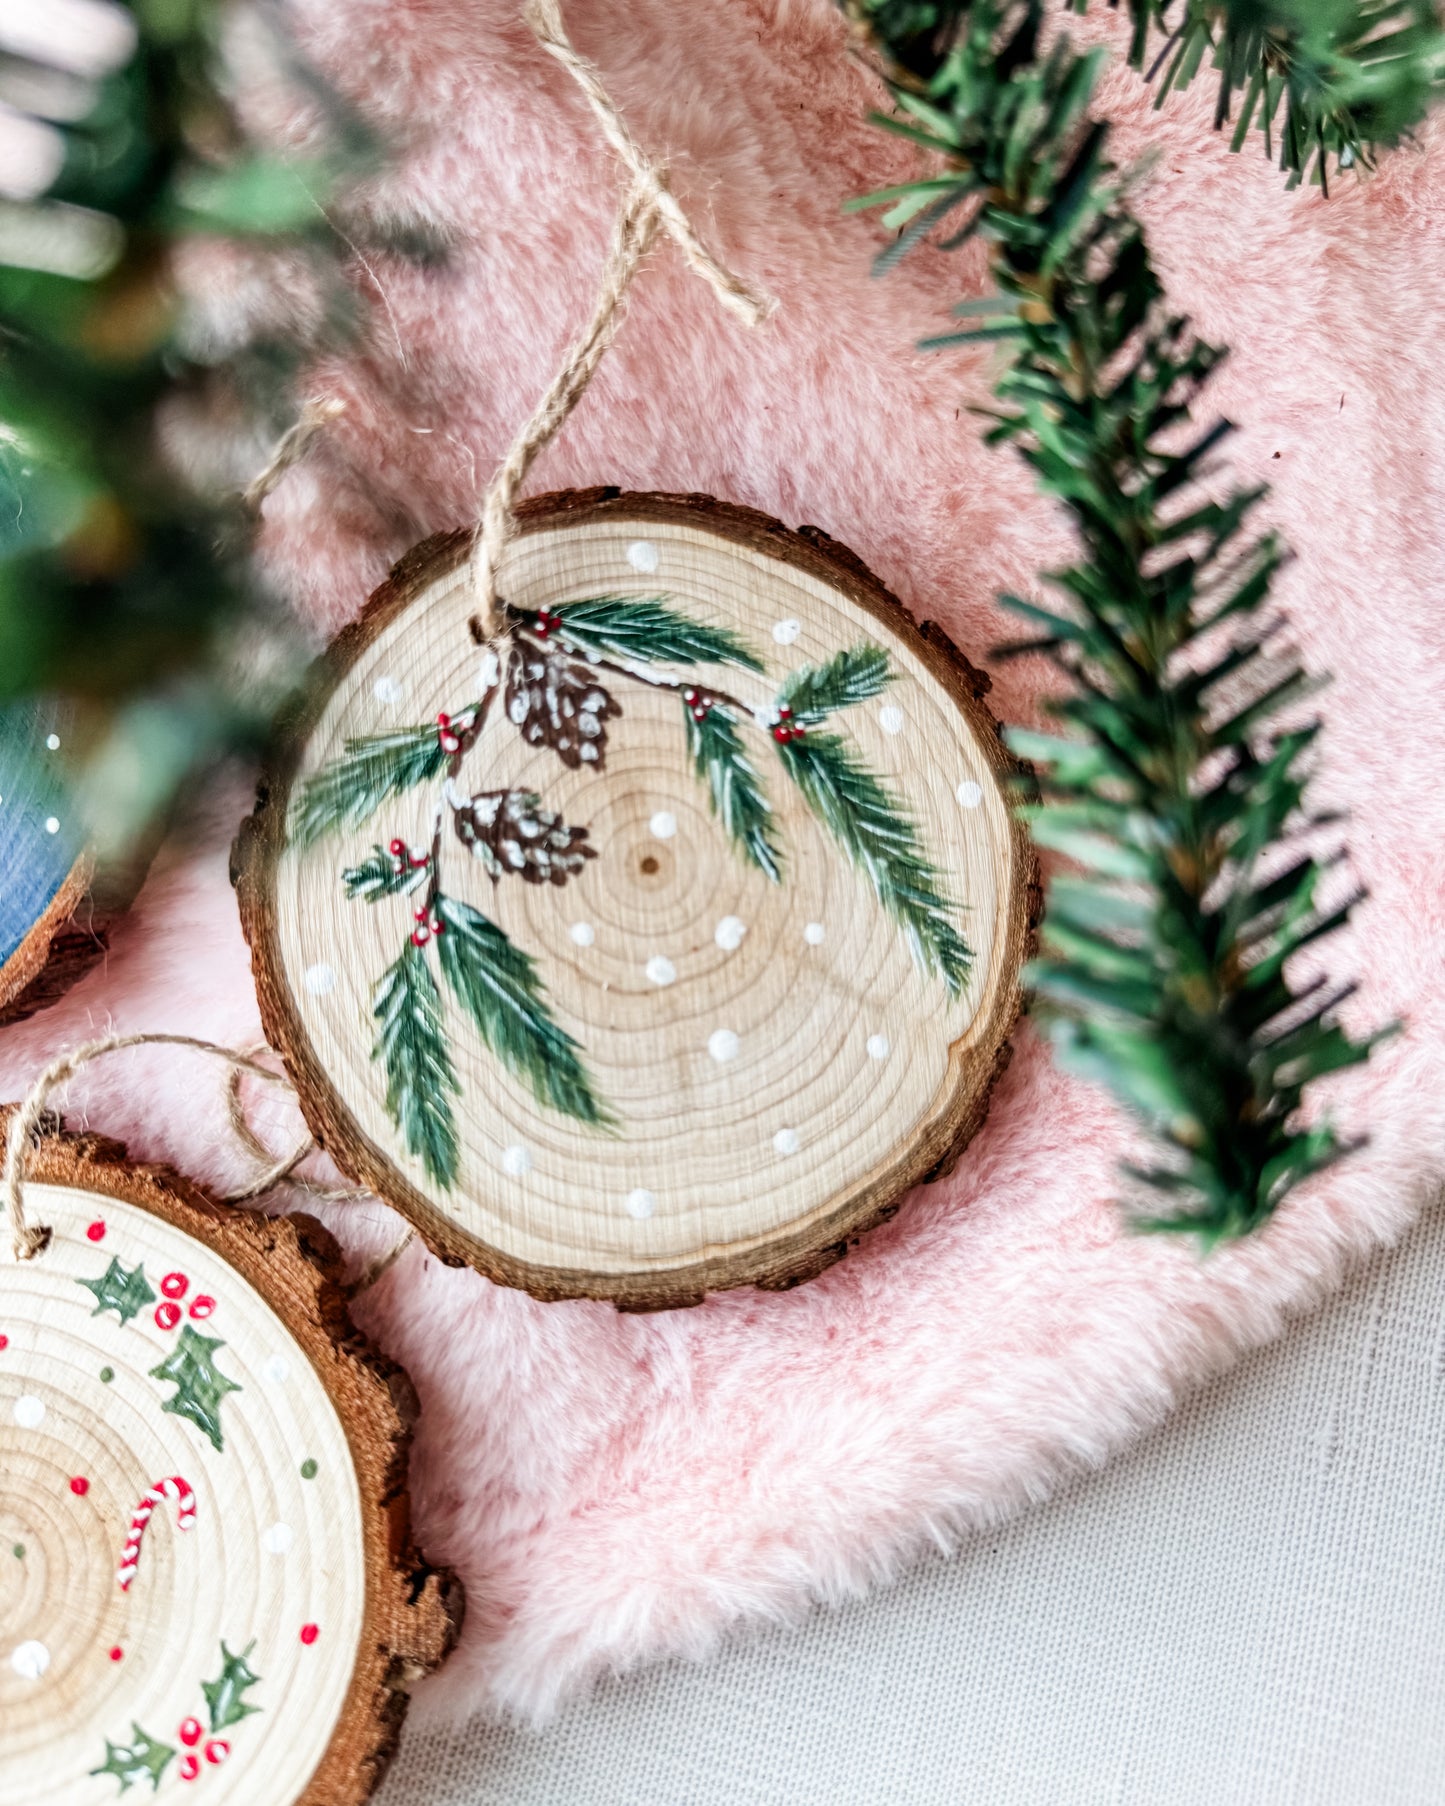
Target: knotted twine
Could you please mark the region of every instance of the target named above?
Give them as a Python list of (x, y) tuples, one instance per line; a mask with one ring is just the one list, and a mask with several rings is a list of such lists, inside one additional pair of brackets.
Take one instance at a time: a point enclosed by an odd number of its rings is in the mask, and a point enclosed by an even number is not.
[[(674, 241), (688, 267), (708, 285), (721, 305), (752, 326), (770, 313), (773, 303), (721, 264), (700, 240), (668, 186), (666, 168), (641, 150), (603, 84), (597, 67), (577, 52), (566, 33), (559, 0), (525, 0), (523, 16), (542, 48), (570, 74), (588, 100), (602, 132), (627, 173), (628, 183), (612, 232), (592, 316), (532, 414), (510, 446), (487, 489), (473, 538), (470, 572), (478, 600), (473, 633), (482, 644), (500, 637), (506, 622), (496, 583), (502, 556), (515, 529), (514, 505), (532, 462), (572, 413), (615, 336), (630, 285), (659, 230)], [(253, 1201), (292, 1176), (317, 1144), (309, 1137), (290, 1154), (276, 1161), (246, 1124), (238, 1090), (243, 1074), (290, 1087), (287, 1076), (261, 1064), (254, 1054), (189, 1036), (163, 1032), (107, 1036), (71, 1049), (46, 1065), (9, 1121), (3, 1171), (3, 1194), (13, 1259), (31, 1260), (49, 1244), (50, 1229), (26, 1221), (23, 1168), (42, 1127), (49, 1095), (90, 1062), (116, 1051), (148, 1045), (184, 1046), (221, 1058), (231, 1065), (228, 1095), (231, 1126), (253, 1154), (270, 1162), (252, 1183), (222, 1200), (236, 1204)], [(337, 398), (310, 399), (243, 496), (256, 509), (346, 406)], [(358, 1286), (372, 1283), (395, 1262), (416, 1234), (410, 1229), (364, 1272)], [(300, 1182), (302, 1189), (323, 1200), (355, 1199), (370, 1194)]]

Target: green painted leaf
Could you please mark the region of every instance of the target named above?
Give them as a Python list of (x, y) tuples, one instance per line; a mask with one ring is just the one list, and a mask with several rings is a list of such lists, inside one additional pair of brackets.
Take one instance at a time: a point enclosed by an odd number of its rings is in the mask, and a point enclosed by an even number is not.
[(108, 1310), (114, 1310), (122, 1323), (129, 1321), (142, 1309), (156, 1300), (157, 1295), (145, 1278), (142, 1263), (129, 1270), (116, 1258), (112, 1258), (104, 1274), (97, 1279), (77, 1281), (96, 1296), (97, 1302), (92, 1315), (98, 1315)]
[(968, 975), (974, 955), (951, 919), (957, 908), (940, 890), (940, 875), (924, 856), (915, 827), (900, 803), (838, 735), (811, 733), (778, 745), (782, 764), (815, 814), (837, 841), (854, 865), (867, 876), (881, 904), (903, 932), (919, 968), (942, 976), (951, 996), (958, 996)]
[(824, 666), (804, 666), (790, 674), (780, 690), (779, 701), (790, 708), (793, 720), (808, 728), (820, 722), (832, 711), (857, 704), (877, 696), (893, 678), (886, 652), (877, 646), (863, 644), (838, 653)]
[(241, 1655), (232, 1654), (223, 1640), (221, 1644), (222, 1668), (218, 1679), (200, 1684), (207, 1704), (210, 1730), (217, 1733), (261, 1709), (244, 1700), (243, 1694), (261, 1679), (249, 1666), (248, 1659), (254, 1646), (254, 1640)]
[(154, 1791), (158, 1789), (165, 1769), (176, 1754), (175, 1748), (152, 1738), (133, 1720), (131, 1742), (118, 1744), (106, 1739), (106, 1759), (101, 1766), (89, 1773), (93, 1776), (109, 1775), (119, 1780), (119, 1793), (125, 1793), (133, 1783), (149, 1780)]
[(732, 630), (703, 624), (666, 606), (661, 598), (608, 595), (566, 603), (558, 608), (562, 623), (556, 634), (584, 654), (591, 651), (637, 662), (710, 663), (740, 666), (760, 673), (764, 668), (761, 661)]
[(332, 833), (357, 826), (369, 818), (386, 800), (441, 774), (447, 761), (434, 723), (346, 740), (343, 757), (324, 766), (304, 782), (290, 812), (289, 834), (293, 845), (303, 848)]
[(376, 843), (370, 854), (356, 866), (347, 868), (341, 873), (349, 900), (361, 899), (373, 903), (384, 897), (412, 892), (425, 882), (429, 874), (427, 865), (415, 866), (405, 857), (398, 863), (387, 849)]
[(465, 902), (441, 895), (435, 905), (444, 930), (436, 937), (442, 971), (450, 990), (474, 1020), (485, 1044), (509, 1069), (524, 1080), (541, 1103), (591, 1126), (609, 1126), (613, 1119), (594, 1094), (577, 1042), (560, 1027), (547, 1008), (545, 991), (533, 959), (515, 946), (493, 922)]
[(243, 1389), (219, 1371), (214, 1360), (215, 1351), (226, 1345), (222, 1340), (202, 1336), (188, 1323), (181, 1328), (177, 1346), (165, 1360), (150, 1371), (150, 1376), (175, 1384), (177, 1392), (163, 1404), (163, 1410), (179, 1415), (196, 1425), (219, 1452), (224, 1447), (220, 1408), (225, 1395)]
[(455, 1180), (459, 1150), (456, 1122), (449, 1097), (460, 1094), (443, 1023), (440, 993), (423, 950), (408, 939), (398, 958), (379, 981), (373, 994), (373, 1015), (379, 1027), (371, 1057), (381, 1062), (387, 1078), (386, 1106), (410, 1153), (419, 1156), (429, 1177), (448, 1188)]
[(746, 756), (736, 722), (725, 706), (714, 704), (699, 722), (694, 717), (693, 709), (683, 701), (689, 752), (698, 776), (708, 784), (713, 812), (747, 859), (775, 883), (780, 880), (780, 855), (775, 841), (771, 810), (755, 767)]

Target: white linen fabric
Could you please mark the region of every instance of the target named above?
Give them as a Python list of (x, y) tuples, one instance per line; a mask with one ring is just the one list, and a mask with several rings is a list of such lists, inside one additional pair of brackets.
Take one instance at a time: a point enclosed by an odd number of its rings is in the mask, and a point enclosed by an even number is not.
[(1126, 1457), (1070, 1486), (1049, 1503), (861, 1603), (734, 1644), (706, 1666), (669, 1663), (607, 1685), (540, 1732), (478, 1722), (465, 1735), (420, 1732), (407, 1739), (376, 1806), (978, 1806), (1439, 1806), (1445, 1799), (1445, 1210), (1432, 1209), (1398, 1248), (1379, 1254), (1324, 1308), (1208, 1388)]

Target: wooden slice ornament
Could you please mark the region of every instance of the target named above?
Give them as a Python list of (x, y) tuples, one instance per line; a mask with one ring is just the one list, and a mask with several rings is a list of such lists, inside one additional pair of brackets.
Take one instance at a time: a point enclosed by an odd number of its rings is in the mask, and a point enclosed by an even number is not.
[(365, 1351), (329, 1273), (337, 1250), (326, 1233), (306, 1218), (268, 1220), (222, 1209), (164, 1171), (125, 1164), (122, 1150), (90, 1138), (50, 1137), (33, 1153), (26, 1204), (52, 1232), (41, 1255), (0, 1269), (0, 1806), (99, 1806), (129, 1792), (234, 1806), (352, 1806), (369, 1798), (397, 1740), (408, 1686), (439, 1662), (453, 1638), (461, 1597), (448, 1576), (424, 1568), (410, 1544), (403, 1482), (411, 1394), (400, 1371)]
[(920, 628), (858, 561), (813, 529), (794, 534), (763, 515), (700, 498), (594, 491), (525, 503), (498, 570), (501, 630), (479, 647), (467, 532), (434, 539), (406, 557), (332, 649), (237, 844), (234, 872), (268, 1034), (283, 1054), (312, 1129), (347, 1175), (384, 1195), (441, 1253), (543, 1297), (593, 1296), (640, 1308), (686, 1303), (727, 1285), (787, 1285), (820, 1269), (914, 1184), (949, 1164), (980, 1124), (1013, 1020), (1036, 900), (1034, 857), (1005, 797), (1012, 770), (977, 674), (934, 628)]

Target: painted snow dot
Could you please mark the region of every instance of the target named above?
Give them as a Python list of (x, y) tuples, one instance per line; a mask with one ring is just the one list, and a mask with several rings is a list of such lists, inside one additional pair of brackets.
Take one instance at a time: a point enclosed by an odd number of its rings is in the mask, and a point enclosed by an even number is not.
[(790, 1128), (784, 1128), (777, 1131), (773, 1138), (773, 1146), (778, 1155), (787, 1156), (797, 1153), (800, 1145), (800, 1140), (796, 1131)]
[(982, 785), (972, 779), (966, 779), (959, 784), (955, 792), (958, 802), (964, 807), (970, 809), (976, 808), (980, 805), (983, 795)]
[(404, 693), (403, 686), (391, 675), (381, 675), (373, 683), (373, 693), (377, 700), (387, 704), (396, 704), (402, 700)]
[(89, 1224), (85, 1232), (88, 1240), (92, 1242), (98, 1242), (105, 1236), (106, 1228), (104, 1221), (97, 1219)]
[(314, 1458), (307, 1458), (302, 1462), (299, 1470), (302, 1478), (308, 1480), (315, 1478), (318, 1471), (318, 1464)]
[(528, 1148), (521, 1144), (514, 1144), (507, 1147), (502, 1154), (501, 1163), (504, 1172), (511, 1177), (520, 1177), (530, 1172), (532, 1165), (532, 1158)]
[(714, 932), (714, 942), (722, 951), (734, 951), (740, 946), (747, 931), (746, 924), (738, 917), (729, 915), (719, 921)]
[(283, 1354), (274, 1354), (267, 1359), (263, 1368), (264, 1377), (273, 1384), (282, 1384), (289, 1378), (291, 1370), (289, 1361)]
[(710, 1035), (707, 1044), (707, 1051), (713, 1060), (720, 1063), (728, 1062), (736, 1057), (740, 1049), (740, 1041), (738, 1035), (730, 1029), (720, 1027)]
[(639, 540), (631, 543), (627, 548), (626, 555), (629, 565), (638, 572), (648, 574), (655, 573), (659, 566), (659, 555), (656, 545), (649, 541)]
[(47, 736), (45, 744), (49, 750), (54, 751), (58, 750), (61, 744), (60, 737), (56, 733), (52, 733)]
[(307, 1623), (300, 1630), (300, 1640), (304, 1645), (311, 1646), (316, 1642), (319, 1635), (319, 1627), (314, 1623)]
[(595, 940), (595, 932), (593, 926), (587, 922), (580, 921), (572, 924), (568, 930), (570, 939), (576, 946), (584, 948), (593, 945)]
[(878, 717), (880, 725), (888, 735), (898, 735), (902, 730), (905, 723), (904, 713), (897, 705), (887, 704), (880, 709)]
[(50, 1652), (43, 1642), (32, 1639), (21, 1643), (12, 1653), (10, 1660), (15, 1673), (25, 1679), (37, 1680), (45, 1674), (50, 1664)]
[(628, 1193), (624, 1201), (624, 1209), (635, 1219), (642, 1220), (652, 1217), (656, 1208), (656, 1199), (654, 1194), (645, 1188), (637, 1188)]
[(890, 1043), (888, 1037), (880, 1032), (869, 1036), (866, 1043), (866, 1050), (870, 1058), (880, 1061), (888, 1057), (890, 1050)]
[(53, 835), (59, 832), (60, 824), (59, 820), (55, 816), (51, 816), (46, 819), (45, 826), (46, 832)]
[(317, 962), (307, 967), (303, 975), (303, 984), (310, 994), (319, 996), (329, 994), (335, 987), (337, 976), (333, 967), (325, 962)]
[(667, 811), (658, 811), (651, 816), (649, 827), (652, 836), (660, 840), (670, 840), (677, 834), (677, 822), (674, 815)]
[(823, 924), (816, 922), (809, 922), (803, 930), (804, 941), (811, 946), (823, 945), (826, 935)]
[(89, 1490), (90, 1483), (87, 1477), (77, 1475), (71, 1478), (69, 1485), (71, 1493), (79, 1497), (85, 1496)]
[(21, 1428), (32, 1429), (38, 1428), (43, 1422), (46, 1416), (46, 1407), (42, 1400), (33, 1395), (25, 1394), (16, 1400), (13, 1409), (14, 1420)]
[(262, 1545), (266, 1553), (276, 1556), (283, 1556), (289, 1552), (294, 1543), (294, 1532), (288, 1524), (278, 1521), (267, 1528), (262, 1537)]
[(646, 962), (645, 975), (656, 986), (667, 986), (673, 983), (677, 977), (675, 965), (663, 955), (654, 955)]
[(777, 622), (772, 629), (772, 637), (778, 645), (790, 645), (797, 641), (802, 631), (800, 622), (795, 619), (788, 619)]

